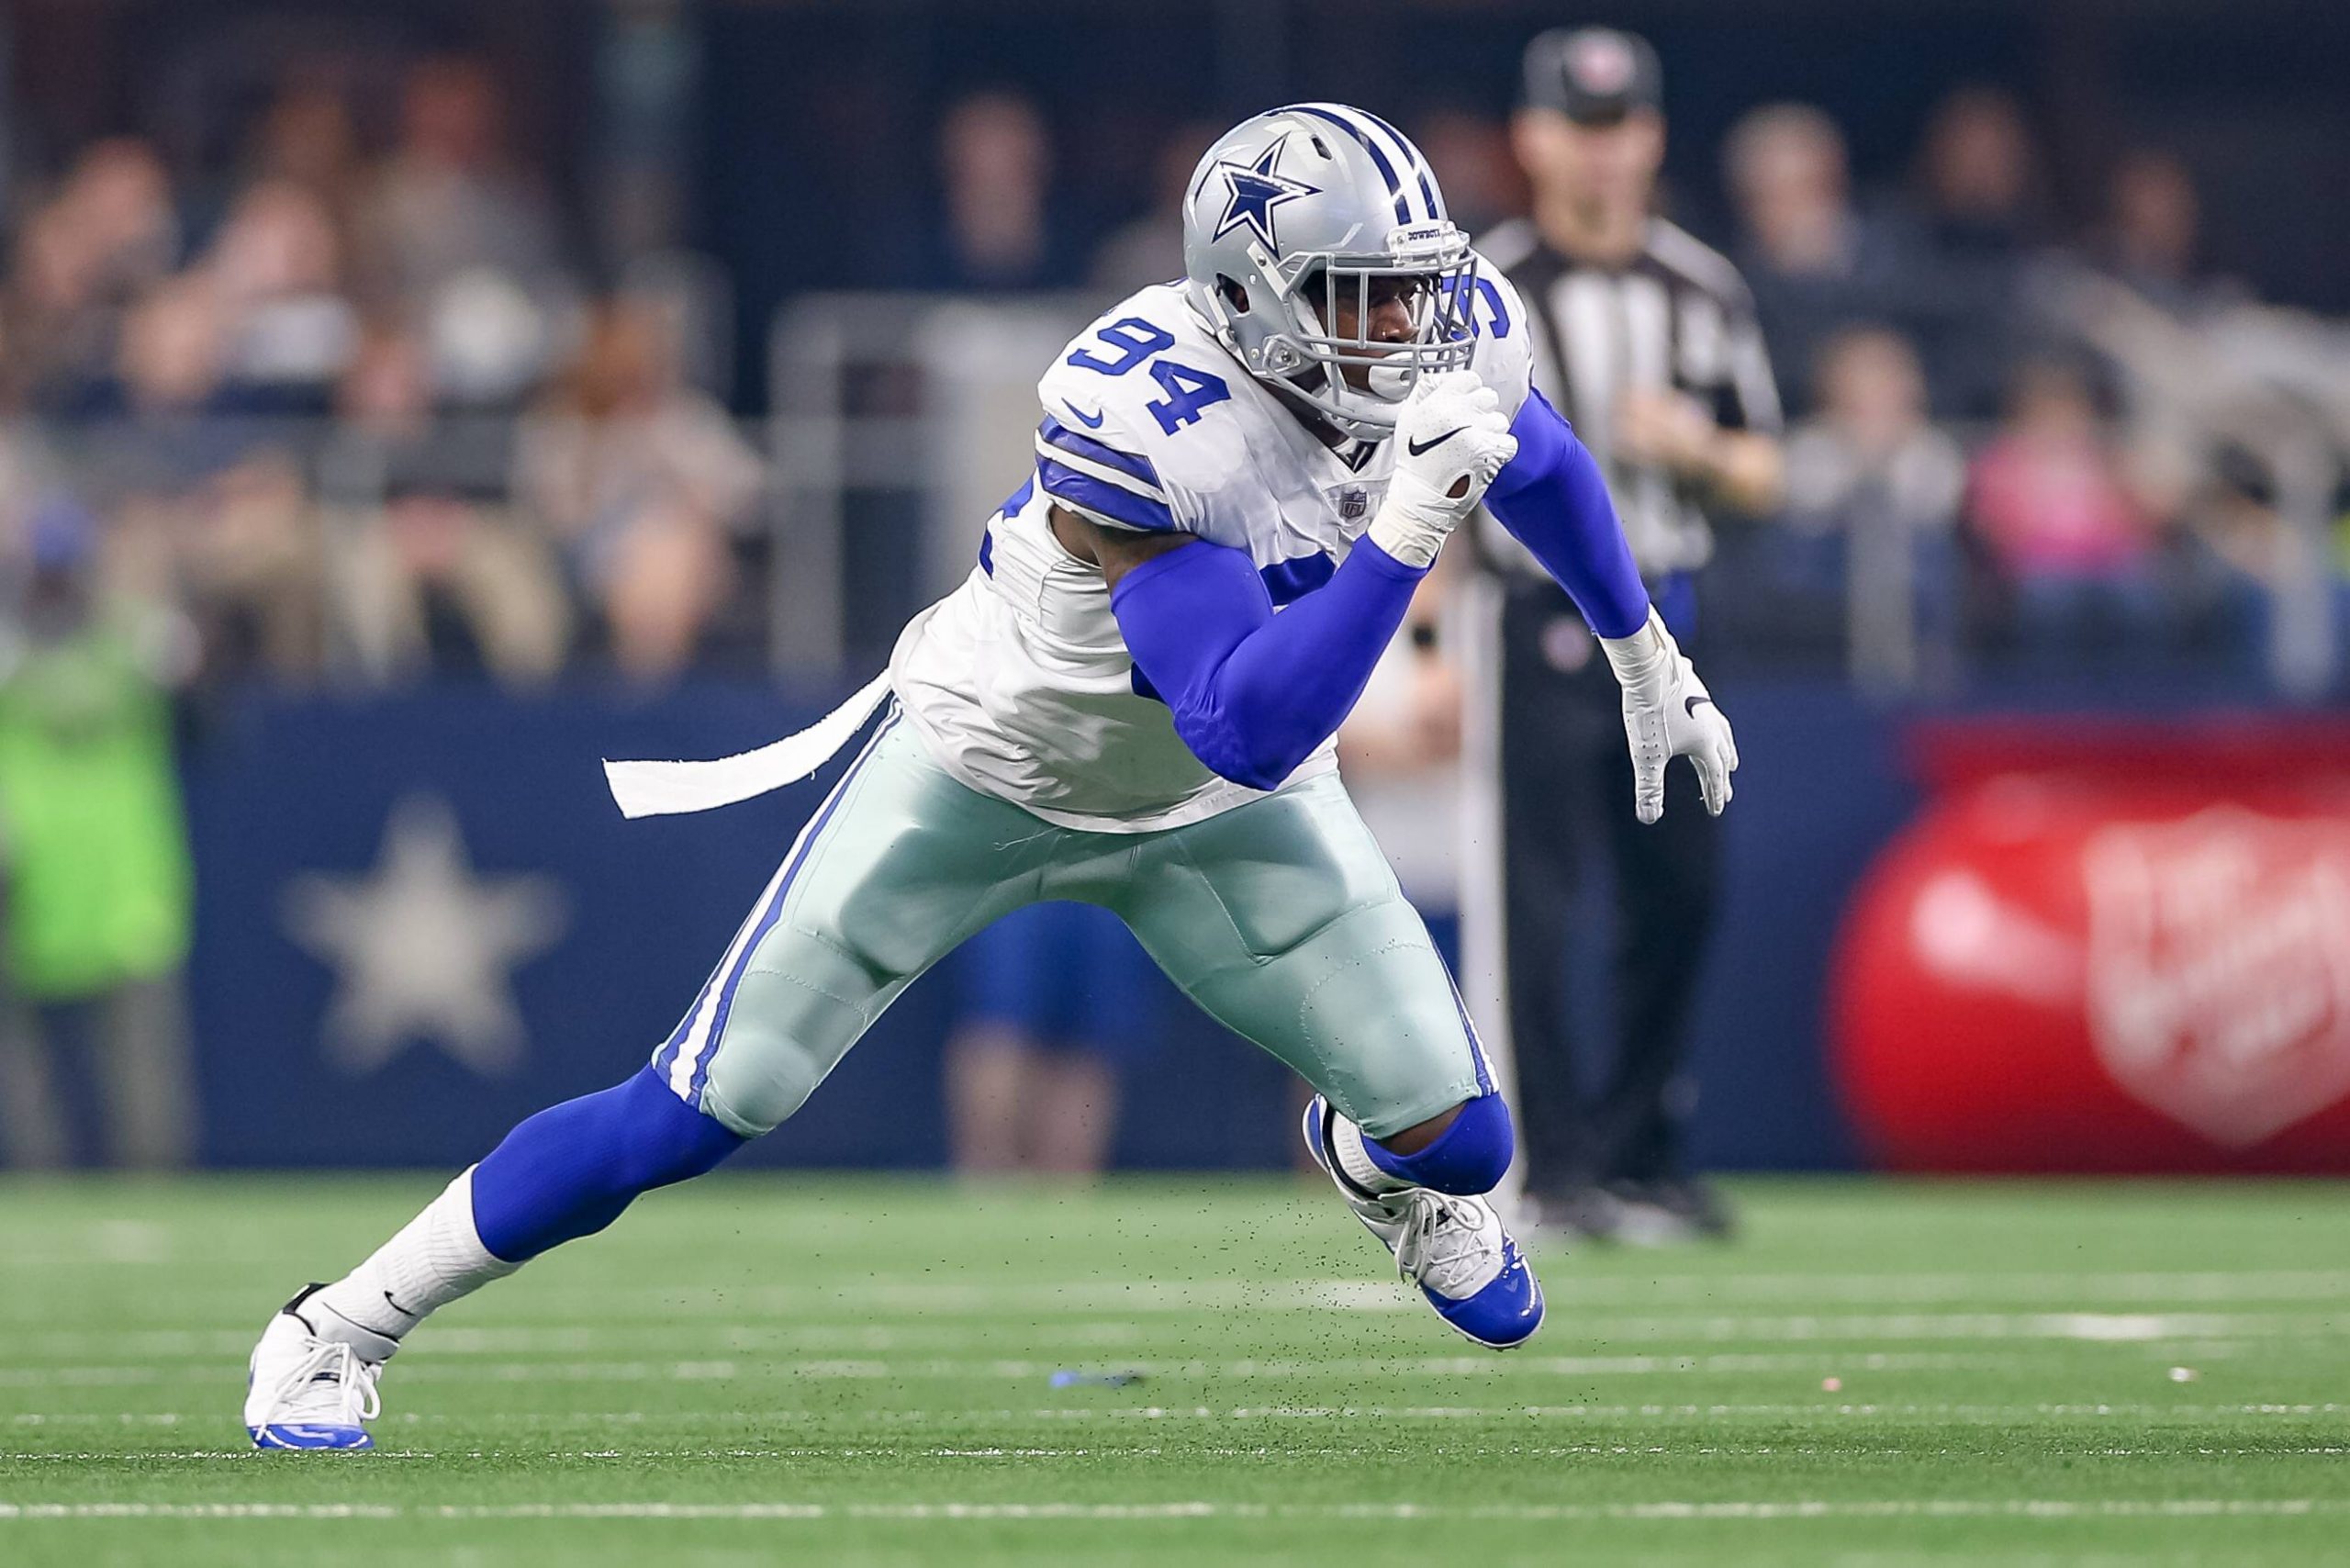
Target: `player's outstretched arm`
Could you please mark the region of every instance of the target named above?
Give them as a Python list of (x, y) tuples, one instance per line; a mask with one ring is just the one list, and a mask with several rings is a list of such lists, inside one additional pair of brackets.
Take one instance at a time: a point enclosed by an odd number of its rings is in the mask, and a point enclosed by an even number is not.
[(1625, 722), (1634, 767), (1636, 814), (1651, 823), (1663, 813), (1665, 765), (1676, 755), (1692, 758), (1707, 811), (1718, 816), (1730, 801), (1738, 755), (1729, 725), (1649, 601), (1595, 460), (1539, 390), (1530, 392), (1512, 425), (1518, 454), (1488, 487), (1484, 503), (1573, 599), (1598, 637), (1623, 688)]
[(1139, 672), (1170, 709), (1178, 733), (1202, 762), (1226, 778), (1260, 790), (1275, 788), (1335, 732), (1358, 700), (1444, 539), (1516, 450), (1494, 395), (1466, 373), (1433, 377), (1404, 407), (1393, 439), (1402, 443), (1389, 496), (1366, 533), (1326, 584), (1276, 615), (1263, 579), (1246, 553), (1198, 540), (1170, 546), (1166, 537), (1125, 533), (1058, 511), (1056, 530), (1083, 533), (1085, 549), (1110, 582), (1113, 609)]
[(1357, 550), (1325, 586), (1277, 616), (1264, 581), (1244, 552), (1193, 538), (1132, 538), (1072, 517), (1061, 532), (1086, 536), (1111, 583), (1113, 609), (1138, 671), (1172, 713), (1176, 731), (1203, 763), (1223, 777), (1256, 789), (1272, 790), (1335, 731), (1366, 686), (1373, 665), (1404, 617), (1422, 573), (1368, 544)]

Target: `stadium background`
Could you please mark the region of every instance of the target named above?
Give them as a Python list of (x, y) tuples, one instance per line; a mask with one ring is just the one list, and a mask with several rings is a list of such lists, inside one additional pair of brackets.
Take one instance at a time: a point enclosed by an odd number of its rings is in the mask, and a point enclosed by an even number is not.
[[(1867, 409), (1836, 405), (1807, 355), (1842, 328), (1890, 325), (1918, 355), (1930, 421), (1902, 438), (1957, 443), (1974, 480), (1898, 523), (1802, 511), (1726, 533), (1704, 662), (1744, 751), (1719, 953), (1700, 1006), (1698, 1155), (1725, 1168), (2341, 1169), (2350, 1055), (2350, 853), (2343, 847), (2342, 457), (2350, 451), (2350, 103), (2338, 89), (2350, 16), (2293, 3), (1633, 4), (1596, 16), (1472, 3), (326, 5), (17, 0), (0, 25), (0, 226), (10, 239), (0, 331), (0, 573), (17, 646), (62, 584), (98, 585), (155, 683), (185, 798), (194, 1118), (148, 1150), (216, 1165), (447, 1166), (473, 1157), (528, 1110), (616, 1079), (666, 1032), (819, 791), (803, 789), (710, 817), (623, 824), (602, 792), (599, 756), (722, 755), (794, 727), (876, 668), (901, 620), (965, 571), (983, 518), (1018, 479), (1035, 369), (1102, 301), (1173, 269), (1168, 173), (1228, 118), (1300, 96), (1371, 102), (1424, 140), (1464, 222), (1483, 227), (1522, 198), (1502, 129), (1526, 36), (1561, 19), (1639, 27), (1667, 62), (1669, 210), (1755, 279), (1799, 432), (1830, 458)], [(1277, 1068), (1158, 997), (1158, 1047), (1128, 1063), (1121, 1165), (1286, 1165), (1290, 1103)], [(938, 1052), (958, 1002), (949, 976), (920, 985), (756, 1160), (922, 1167), (944, 1158)], [(1852, 220), (1901, 266), (1826, 281), (1771, 263), (1768, 202), (1725, 173), (1744, 116), (1790, 101), (1822, 109), (1849, 149)], [(17, 959), (11, 1010), (73, 1035), (84, 999), (173, 971), (174, 946), (95, 920), (88, 975)], [(2087, 584), (2035, 581), (2049, 518), (2081, 500), (2121, 521)], [(19, 1160), (90, 1152), (104, 1085), (67, 1072), (61, 1127), (13, 1128)], [(2199, 978), (2154, 1019), (2119, 1020), (2113, 991), (2189, 969)], [(106, 868), (169, 897), (179, 867), (169, 844)], [(2090, 842), (2137, 869), (2087, 886)], [(130, 801), (109, 822), (167, 823), (169, 802)], [(2032, 455), (2089, 418), (2034, 485)]]

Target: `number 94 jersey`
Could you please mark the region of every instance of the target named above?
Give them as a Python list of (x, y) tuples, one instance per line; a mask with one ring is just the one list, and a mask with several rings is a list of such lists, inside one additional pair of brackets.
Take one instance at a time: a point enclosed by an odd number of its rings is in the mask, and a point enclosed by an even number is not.
[[(1223, 349), (1177, 284), (1142, 289), (1098, 319), (1043, 375), (1032, 476), (989, 521), (972, 577), (908, 624), (891, 659), (891, 683), (908, 717), (940, 764), (965, 783), (1065, 827), (1134, 833), (1184, 824), (1257, 799), (1262, 792), (1215, 776), (1190, 752), (1124, 645), (1101, 570), (1070, 555), (1051, 532), (1047, 513), (1056, 505), (1109, 530), (1187, 533), (1248, 554), (1279, 607), (1326, 583), (1377, 512), (1393, 468), (1392, 442), (1328, 443)], [(1526, 319), (1508, 280), (1481, 263), (1472, 319), (1479, 340), (1471, 363), (1513, 417), (1530, 386)], [(1327, 743), (1292, 776), (1304, 778), (1336, 767)]]

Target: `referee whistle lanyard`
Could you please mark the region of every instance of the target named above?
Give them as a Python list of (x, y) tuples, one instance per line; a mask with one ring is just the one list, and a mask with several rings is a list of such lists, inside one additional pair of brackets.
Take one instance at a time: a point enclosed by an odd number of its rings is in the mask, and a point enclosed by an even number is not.
[(885, 669), (825, 716), (805, 729), (752, 751), (704, 761), (605, 760), (603, 766), (610, 792), (626, 818), (696, 812), (746, 801), (811, 775), (854, 738), (869, 716), (890, 693), (889, 675)]

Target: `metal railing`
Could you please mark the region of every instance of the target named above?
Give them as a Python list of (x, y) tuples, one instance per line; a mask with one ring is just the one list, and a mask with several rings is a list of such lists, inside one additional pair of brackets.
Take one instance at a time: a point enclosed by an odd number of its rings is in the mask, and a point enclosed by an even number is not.
[[(937, 296), (845, 294), (802, 297), (777, 319), (768, 343), (773, 414), (732, 427), (757, 491), (730, 521), (742, 568), (731, 613), (744, 666), (822, 680), (870, 672), (909, 615), (968, 575), (984, 522), (1030, 470), (1037, 376), (1091, 316), (1094, 302), (1058, 295), (998, 302)], [(148, 550), (137, 586), (149, 592), (232, 593), (239, 578), (281, 571), (280, 593), (314, 595), (319, 676), (364, 680), (370, 666), (333, 588), (339, 564), (371, 546), (389, 502), (423, 492), (457, 498), (543, 559), (584, 621), (594, 543), (545, 512), (517, 456), (531, 448), (539, 421), (527, 416), (440, 418), (422, 429), (388, 431), (327, 419), (179, 417), (0, 425), (0, 619), (36, 555), (58, 548), (58, 506), (79, 510), (105, 557), (125, 538)], [(2350, 399), (2326, 400), (2322, 347), (2302, 385), (2276, 344), (2240, 353), (2087, 285), (2066, 306), (2081, 330), (2121, 372), (2132, 417), (2188, 444), (2223, 443), (2253, 465), (2275, 537), (2256, 580), (2266, 685), (2303, 700), (2333, 689), (2342, 658), (2333, 509)], [(1898, 692), (1918, 685), (1919, 627), (1886, 596), (1909, 593), (1925, 564), (1916, 551), (1889, 562), (1879, 539), (1836, 568), (1846, 575), (1819, 599), (1848, 647), (1852, 678)], [(1792, 625), (1781, 648), (1766, 623), (1756, 649), (1766, 660), (1795, 648)], [(624, 509), (639, 500), (622, 485), (597, 504)], [(626, 443), (588, 440), (587, 464)]]

